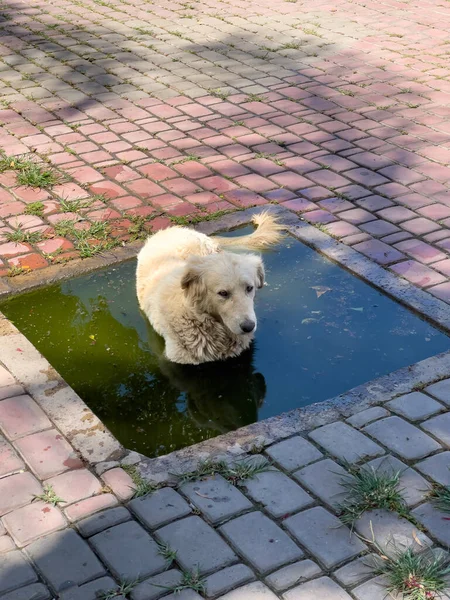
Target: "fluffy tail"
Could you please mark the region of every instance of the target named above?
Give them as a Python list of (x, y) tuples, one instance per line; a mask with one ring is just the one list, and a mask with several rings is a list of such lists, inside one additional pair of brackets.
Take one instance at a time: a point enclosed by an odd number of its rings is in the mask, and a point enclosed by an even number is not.
[(282, 232), (284, 228), (270, 212), (265, 211), (254, 216), (252, 220), (257, 227), (253, 233), (245, 236), (237, 237), (216, 237), (214, 238), (222, 248), (231, 247), (236, 247), (251, 250), (261, 250), (278, 244), (284, 236)]

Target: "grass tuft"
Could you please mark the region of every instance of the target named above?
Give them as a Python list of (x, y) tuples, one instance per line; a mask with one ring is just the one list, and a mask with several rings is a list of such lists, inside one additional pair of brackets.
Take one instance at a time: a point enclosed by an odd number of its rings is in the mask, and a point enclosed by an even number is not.
[(39, 164), (33, 160), (22, 157), (8, 157), (5, 153), (0, 153), (0, 173), (11, 169), (17, 173), (17, 184), (29, 187), (46, 188), (51, 187), (61, 182), (61, 176), (55, 170)]
[(153, 482), (144, 479), (140, 474), (138, 470), (135, 465), (121, 465), (122, 469), (130, 476), (135, 486), (135, 491), (133, 497), (134, 498), (142, 497), (154, 492), (159, 488), (159, 485)]
[(121, 582), (118, 588), (109, 590), (105, 592), (101, 592), (98, 596), (98, 600), (114, 600), (115, 598), (122, 597), (126, 598), (132, 591), (139, 581), (137, 580), (133, 581), (125, 581)]
[(264, 102), (267, 100), (265, 96), (257, 94), (251, 93), (249, 94), (248, 94), (245, 101), (248, 102)]
[(364, 512), (376, 509), (386, 509), (404, 515), (406, 511), (406, 506), (399, 487), (399, 483), (401, 471), (390, 475), (367, 467), (357, 468), (347, 465), (349, 475), (345, 478), (341, 484), (347, 490), (348, 496), (344, 503), (339, 507), (340, 511), (340, 518), (345, 524), (352, 525), (355, 521), (361, 517)]
[(52, 485), (48, 484), (49, 485), (44, 485), (44, 490), (43, 494), (39, 495), (34, 495), (34, 500), (41, 500), (53, 506), (57, 506), (59, 502), (64, 504), (65, 500), (59, 497), (55, 492)]
[(169, 568), (176, 559), (177, 557), (177, 551), (172, 549), (169, 544), (163, 543), (158, 543), (158, 554), (162, 556), (165, 559), (167, 564), (167, 568)]
[(225, 461), (209, 459), (201, 462), (195, 470), (184, 474), (178, 475), (180, 483), (184, 483), (197, 480), (202, 479), (216, 475), (220, 475), (226, 479), (231, 483), (235, 485), (245, 480), (250, 479), (260, 473), (272, 469), (271, 464), (265, 458), (261, 457), (261, 460), (258, 461), (252, 458), (248, 458), (237, 462), (231, 465), (227, 464)]
[(43, 203), (39, 201), (28, 204), (23, 212), (28, 215), (32, 215), (40, 217), (43, 215), (43, 211), (45, 207)]
[(150, 235), (151, 231), (148, 225), (148, 219), (142, 216), (138, 215), (130, 215), (128, 217), (132, 224), (128, 228), (128, 233), (132, 241), (140, 240), (145, 239)]
[(393, 596), (401, 595), (402, 600), (436, 600), (441, 596), (441, 592), (449, 585), (450, 566), (448, 562), (448, 558), (443, 552), (437, 553), (431, 550), (416, 555), (410, 547), (405, 551), (399, 551), (391, 557), (384, 556), (377, 561), (376, 573), (385, 576), (388, 581), (388, 591)]
[(76, 213), (83, 209), (87, 208), (92, 205), (93, 199), (86, 200), (76, 199), (69, 200), (71, 199), (60, 199), (60, 207), (63, 212), (74, 212)]
[(225, 100), (228, 98), (229, 94), (228, 92), (219, 88), (210, 88), (209, 90), (208, 88), (208, 93), (212, 96), (217, 97), (223, 100)]
[(42, 240), (43, 236), (42, 232), (38, 231), (24, 231), (19, 223), (18, 228), (14, 231), (5, 233), (5, 239), (10, 242), (21, 243), (36, 243)]
[(446, 513), (450, 513), (450, 487), (441, 484), (435, 483), (432, 488), (431, 492), (429, 494), (430, 499), (434, 506), (439, 510)]
[(206, 595), (206, 584), (205, 579), (201, 576), (198, 568), (196, 568), (191, 571), (183, 571), (180, 583), (172, 586), (157, 586), (172, 592), (174, 594), (180, 594), (184, 590), (191, 589), (196, 592), (202, 595)]

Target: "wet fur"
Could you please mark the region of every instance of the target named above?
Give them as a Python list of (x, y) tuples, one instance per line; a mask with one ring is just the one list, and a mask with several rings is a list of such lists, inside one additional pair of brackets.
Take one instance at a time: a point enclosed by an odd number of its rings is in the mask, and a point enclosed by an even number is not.
[[(256, 250), (274, 245), (280, 240), (282, 227), (273, 216), (266, 212), (253, 218), (257, 228), (251, 235), (234, 238), (209, 237), (193, 230), (181, 227), (174, 227), (161, 231), (149, 238), (138, 256), (137, 279), (137, 293), (140, 306), (154, 328), (164, 339), (166, 344), (165, 353), (170, 361), (183, 364), (198, 364), (237, 356), (250, 346), (255, 331), (245, 334), (239, 328), (239, 323), (246, 319), (256, 320), (253, 307), (254, 291), (264, 285), (264, 267), (260, 257), (253, 254), (239, 254), (223, 251), (223, 248), (238, 248)], [(230, 300), (225, 301), (217, 294), (221, 288), (233, 290)], [(245, 291), (250, 284), (255, 288), (250, 294)]]

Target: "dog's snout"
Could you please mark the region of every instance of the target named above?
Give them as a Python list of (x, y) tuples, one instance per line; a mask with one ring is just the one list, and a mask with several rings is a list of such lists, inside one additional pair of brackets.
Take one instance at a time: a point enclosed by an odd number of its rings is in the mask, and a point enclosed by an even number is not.
[(247, 319), (240, 324), (241, 330), (245, 333), (249, 333), (253, 331), (255, 327), (255, 322), (251, 320)]

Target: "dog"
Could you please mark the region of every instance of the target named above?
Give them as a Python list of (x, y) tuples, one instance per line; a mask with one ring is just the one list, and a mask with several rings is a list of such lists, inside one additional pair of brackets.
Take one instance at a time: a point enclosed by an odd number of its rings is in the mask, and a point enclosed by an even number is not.
[(165, 354), (167, 359), (175, 363), (196, 365), (238, 356), (251, 345), (257, 324), (254, 308), (255, 291), (264, 285), (265, 275), (263, 262), (260, 256), (253, 254), (237, 254), (223, 249), (236, 248), (251, 250), (261, 250), (277, 244), (282, 237), (283, 226), (267, 211), (254, 217), (253, 221), (257, 228), (252, 234), (239, 237), (211, 237), (191, 229), (176, 226), (160, 231), (148, 239), (138, 256), (136, 286), (139, 305), (157, 333), (165, 339)]

